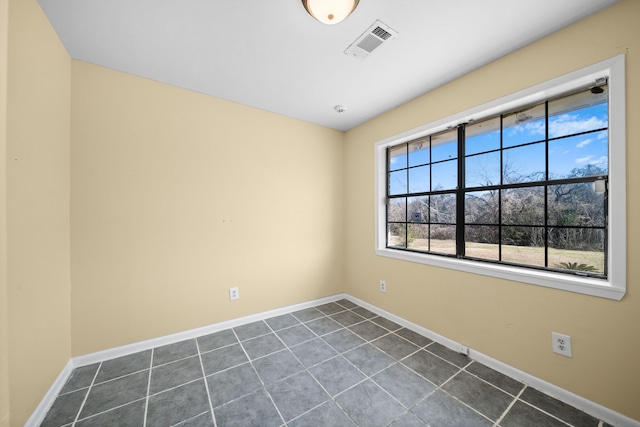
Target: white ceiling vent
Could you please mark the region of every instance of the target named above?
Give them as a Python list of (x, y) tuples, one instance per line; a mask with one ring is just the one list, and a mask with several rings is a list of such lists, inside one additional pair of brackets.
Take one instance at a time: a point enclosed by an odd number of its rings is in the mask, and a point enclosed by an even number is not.
[(398, 34), (397, 32), (385, 24), (378, 20), (350, 45), (344, 52), (346, 54), (357, 58), (363, 60), (370, 54), (377, 49), (383, 44), (395, 38)]

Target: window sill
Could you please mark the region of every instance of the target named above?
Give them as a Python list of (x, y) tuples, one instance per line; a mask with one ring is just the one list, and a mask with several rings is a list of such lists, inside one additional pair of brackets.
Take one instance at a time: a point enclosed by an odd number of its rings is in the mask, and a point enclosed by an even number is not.
[(621, 300), (625, 294), (624, 288), (616, 287), (611, 277), (607, 280), (584, 277), (574, 276), (502, 265), (490, 264), (468, 260), (457, 259), (384, 248), (378, 248), (375, 253), (380, 256), (460, 271), (530, 284), (588, 295), (616, 300)]

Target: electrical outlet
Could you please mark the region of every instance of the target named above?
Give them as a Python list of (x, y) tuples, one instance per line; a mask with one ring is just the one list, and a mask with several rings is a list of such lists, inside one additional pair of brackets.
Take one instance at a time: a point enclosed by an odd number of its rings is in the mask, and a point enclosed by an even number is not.
[(386, 283), (384, 280), (380, 280), (380, 285), (379, 283), (380, 288), (380, 292), (382, 292), (386, 293), (387, 290)]
[(552, 346), (553, 352), (569, 357), (572, 357), (572, 353), (571, 338), (570, 336), (552, 332)]
[(229, 289), (229, 299), (232, 301), (239, 299), (239, 289), (238, 287), (234, 287)]

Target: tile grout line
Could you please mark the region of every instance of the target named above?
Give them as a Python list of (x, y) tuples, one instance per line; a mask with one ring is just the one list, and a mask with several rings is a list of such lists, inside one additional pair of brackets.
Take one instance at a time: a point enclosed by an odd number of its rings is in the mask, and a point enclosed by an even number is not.
[[(214, 427), (217, 427), (217, 423), (212, 404), (211, 396), (210, 391), (208, 385), (207, 377), (204, 369), (204, 365), (202, 359), (202, 354), (200, 350), (199, 342), (198, 342), (197, 337), (195, 340), (198, 356), (200, 363), (201, 373), (202, 371), (204, 385), (207, 393), (207, 396), (211, 413), (211, 417), (213, 421)], [(235, 331), (234, 334), (235, 336)]]
[(89, 386), (86, 394), (80, 407), (72, 424), (72, 427), (74, 427), (78, 420), (81, 412), (85, 405), (89, 395), (95, 383), (95, 381), (101, 368), (102, 368), (103, 362), (100, 362), (99, 366), (94, 375), (90, 385)]
[[(267, 395), (273, 406), (276, 410), (282, 421), (282, 425), (287, 425), (282, 414), (277, 406), (274, 401), (271, 395), (268, 391), (266, 385), (260, 376), (255, 367), (253, 363), (251, 358), (244, 347), (235, 330), (235, 328), (232, 328), (232, 331), (245, 355), (247, 358), (249, 364), (258, 378), (264, 390)], [(272, 330), (270, 326), (263, 320), (260, 321), (265, 324), (269, 330)]]
[(149, 373), (145, 403), (143, 423), (143, 426), (146, 427), (147, 423), (148, 410), (150, 395), (150, 389), (152, 373), (154, 356), (155, 352), (155, 348), (151, 348), (151, 353), (149, 367)]
[(515, 403), (519, 401), (520, 396), (523, 394), (527, 387), (523, 386), (519, 393), (514, 398), (511, 402), (496, 421), (493, 426), (494, 427), (499, 427), (499, 424), (504, 418), (515, 404)]

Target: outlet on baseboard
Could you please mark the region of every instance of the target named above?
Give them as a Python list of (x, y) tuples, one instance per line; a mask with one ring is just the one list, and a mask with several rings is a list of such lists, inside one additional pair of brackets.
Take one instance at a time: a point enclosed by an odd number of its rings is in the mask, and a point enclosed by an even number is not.
[(238, 287), (234, 287), (229, 289), (229, 297), (230, 301), (233, 301), (239, 299), (239, 289)]

